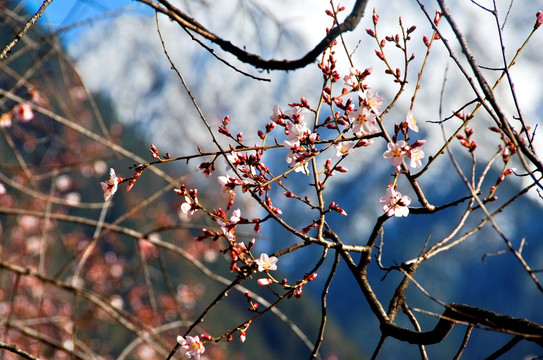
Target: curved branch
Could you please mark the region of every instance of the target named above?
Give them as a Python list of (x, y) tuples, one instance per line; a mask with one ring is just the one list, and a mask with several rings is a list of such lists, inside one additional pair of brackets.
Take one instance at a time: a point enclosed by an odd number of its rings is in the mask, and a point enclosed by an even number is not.
[(537, 323), (521, 318), (515, 318), (487, 310), (462, 304), (450, 303), (446, 308), (441, 318), (433, 330), (424, 332), (420, 332), (400, 327), (390, 322), (385, 322), (381, 323), (381, 329), (384, 335), (390, 336), (402, 341), (406, 341), (413, 344), (426, 345), (438, 343), (442, 341), (449, 333), (457, 322), (465, 322), (471, 324), (477, 324), (485, 326), (493, 330), (503, 332), (514, 334), (521, 337), (526, 340), (534, 342), (543, 347), (543, 326)]
[(136, 0), (151, 7), (158, 12), (165, 14), (187, 31), (191, 31), (216, 44), (223, 50), (235, 56), (242, 62), (264, 70), (281, 70), (285, 71), (298, 69), (306, 66), (311, 63), (330, 46), (337, 37), (346, 32), (354, 30), (363, 16), (368, 0), (357, 0), (351, 12), (343, 22), (330, 30), (324, 38), (311, 50), (299, 59), (294, 60), (282, 59), (284, 60), (271, 59), (267, 60), (258, 55), (250, 53), (225, 40), (208, 30), (201, 24), (165, 0), (159, 0), (158, 4), (151, 0)]

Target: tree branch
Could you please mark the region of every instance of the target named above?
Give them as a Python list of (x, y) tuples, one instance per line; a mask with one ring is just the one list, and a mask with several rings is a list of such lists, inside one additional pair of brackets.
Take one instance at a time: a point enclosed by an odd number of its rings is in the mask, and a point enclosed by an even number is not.
[(346, 32), (354, 30), (363, 16), (368, 0), (357, 0), (351, 12), (343, 22), (330, 30), (327, 34), (315, 47), (300, 58), (295, 60), (291, 60), (285, 59), (281, 60), (271, 59), (267, 60), (258, 55), (250, 53), (225, 40), (208, 30), (201, 24), (165, 0), (159, 0), (158, 4), (150, 0), (136, 0), (151, 7), (158, 12), (165, 14), (187, 31), (191, 31), (216, 44), (223, 50), (235, 56), (242, 62), (264, 70), (281, 70), (286, 71), (302, 68), (315, 61), (319, 55), (323, 53), (337, 37)]

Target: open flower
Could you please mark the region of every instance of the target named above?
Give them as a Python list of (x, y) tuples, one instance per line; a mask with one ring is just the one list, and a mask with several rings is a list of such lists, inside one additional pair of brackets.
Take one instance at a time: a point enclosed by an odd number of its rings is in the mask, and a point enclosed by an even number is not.
[(186, 196), (185, 197), (185, 201), (182, 205), (181, 203), (180, 209), (183, 213), (191, 215), (195, 214), (193, 213), (198, 210), (198, 202), (197, 198), (194, 198), (194, 202), (190, 197)]
[(118, 184), (122, 181), (122, 178), (118, 178), (113, 168), (111, 168), (110, 171), (110, 177), (107, 181), (103, 182), (100, 183), (101, 186), (104, 193), (104, 200), (107, 201), (111, 196), (115, 194), (118, 188)]
[(178, 336), (177, 339), (178, 344), (181, 345), (181, 350), (186, 357), (189, 358), (193, 357), (197, 360), (199, 360), (201, 354), (205, 353), (205, 348), (203, 344), (200, 340), (198, 336), (190, 337), (192, 336), (181, 337), (183, 336)]
[(291, 149), (300, 145), (300, 141), (308, 137), (311, 132), (303, 121), (297, 123), (287, 122), (286, 130), (288, 133), (288, 137), (283, 143), (286, 148)]
[[(297, 152), (290, 151), (286, 158), (286, 162), (292, 166), (294, 167), (295, 166), (304, 161), (304, 157), (299, 155)], [(309, 175), (309, 171), (308, 166), (306, 161), (303, 165), (299, 166), (298, 166), (293, 170), (296, 172), (301, 172), (307, 175)]]
[(381, 201), (383, 211), (387, 214), (388, 217), (394, 216), (399, 217), (405, 216), (406, 217), (409, 213), (408, 205), (411, 203), (411, 199), (407, 195), (403, 195), (399, 192), (396, 191), (392, 185), (389, 185), (384, 196), (380, 198), (380, 203)]
[(259, 272), (268, 271), (272, 271), (277, 270), (277, 266), (276, 264), (278, 260), (278, 258), (274, 256), (269, 257), (266, 253), (262, 253), (260, 257), (261, 258), (256, 259), (255, 262), (258, 266), (258, 270)]
[(227, 223), (224, 222), (219, 218), (216, 219), (217, 224), (221, 227), (221, 229), (228, 240), (233, 241), (235, 238), (235, 227), (237, 223), (241, 220), (241, 213), (240, 209), (235, 209), (232, 213), (231, 217)]
[(281, 110), (278, 105), (274, 105), (272, 114), (269, 119), (275, 123), (277, 123), (281, 122), (281, 121), (283, 114)]
[(243, 185), (243, 181), (237, 178), (232, 177), (228, 175), (224, 175), (226, 176), (218, 176), (217, 180), (222, 186), (222, 191), (225, 192), (231, 192), (236, 188), (234, 187), (239, 186)]
[(417, 127), (415, 116), (414, 118), (413, 111), (411, 110), (409, 110), (406, 116), (405, 122), (408, 128), (416, 132), (420, 131), (419, 130), (418, 125)]
[(296, 123), (303, 122), (303, 119), (305, 114), (308, 110), (309, 109), (302, 107), (298, 106), (294, 106), (290, 109), (283, 112), (284, 116), (285, 115), (291, 119)]
[(390, 163), (398, 169), (402, 163), (404, 158), (408, 156), (408, 152), (404, 150), (408, 146), (406, 142), (401, 140), (395, 143), (387, 143), (388, 150), (383, 153), (384, 158), (390, 159)]
[(349, 75), (344, 76), (344, 81), (345, 85), (356, 89), (357, 88), (359, 87), (359, 81), (358, 77), (360, 76), (360, 71), (353, 67), (349, 70)]
[(354, 150), (354, 145), (356, 145), (356, 143), (351, 141), (343, 141), (333, 145), (333, 147), (337, 150), (336, 155), (339, 157), (345, 156), (353, 152)]
[(352, 132), (356, 135), (361, 136), (378, 133), (379, 129), (376, 123), (376, 117), (374, 113), (367, 107), (360, 107), (348, 113), (348, 118), (353, 124)]
[(410, 166), (413, 168), (420, 168), (422, 165), (421, 159), (424, 158), (425, 154), (421, 147), (414, 147), (409, 151), (408, 155), (410, 158)]
[(364, 91), (363, 93), (359, 92), (359, 96), (363, 101), (364, 105), (370, 108), (371, 108), (371, 110), (377, 114), (381, 114), (381, 107), (384, 102), (383, 98), (378, 95), (377, 91), (374, 92), (370, 91)]

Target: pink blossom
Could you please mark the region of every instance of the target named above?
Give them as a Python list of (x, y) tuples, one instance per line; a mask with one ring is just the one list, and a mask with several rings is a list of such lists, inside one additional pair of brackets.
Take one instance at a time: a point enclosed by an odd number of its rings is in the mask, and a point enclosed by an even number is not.
[(282, 118), (283, 113), (282, 112), (278, 105), (274, 105), (272, 114), (269, 119), (275, 123), (280, 123)]
[(122, 178), (117, 177), (113, 168), (111, 168), (110, 171), (110, 177), (107, 181), (103, 182), (100, 183), (101, 186), (104, 193), (104, 200), (107, 201), (111, 196), (115, 194), (118, 188), (118, 184), (122, 181)]
[(196, 197), (193, 201), (190, 197), (186, 196), (184, 197), (185, 201), (182, 205), (181, 203), (180, 209), (183, 213), (191, 215), (195, 214), (193, 213), (198, 210), (198, 201)]
[(0, 184), (0, 195), (4, 194), (6, 193), (6, 189), (4, 185), (1, 183)]
[(235, 238), (234, 231), (235, 233), (235, 225), (240, 221), (241, 217), (241, 213), (240, 209), (237, 209), (233, 211), (228, 223), (226, 223), (219, 218), (216, 219), (217, 224), (221, 227), (221, 229), (228, 240), (233, 241)]
[(379, 96), (377, 91), (374, 92), (370, 91), (366, 91), (362, 93), (360, 91), (359, 94), (360, 97), (363, 101), (364, 105), (370, 108), (377, 114), (381, 114), (381, 107), (384, 102), (383, 98)]
[(395, 143), (387, 143), (388, 150), (383, 153), (384, 158), (390, 159), (392, 165), (398, 169), (403, 162), (403, 158), (407, 157), (408, 153), (404, 150), (408, 146), (406, 142), (402, 140)]
[(409, 213), (408, 205), (411, 203), (411, 199), (407, 195), (403, 195), (395, 190), (392, 185), (389, 185), (384, 196), (380, 198), (380, 202), (382, 205), (382, 210), (386, 213), (388, 217), (394, 216), (398, 217), (407, 216)]
[(13, 109), (14, 115), (16, 119), (23, 122), (27, 122), (33, 119), (34, 116), (32, 108), (26, 103), (23, 103), (18, 105)]
[[(302, 158), (298, 153), (291, 151), (290, 151), (286, 158), (286, 162), (291, 165), (294, 166), (298, 165), (298, 163), (302, 162)], [(309, 175), (309, 171), (308, 167), (307, 162), (300, 166), (298, 166), (293, 170), (296, 172), (301, 172), (307, 175)]]
[(354, 147), (357, 143), (350, 141), (343, 141), (333, 145), (336, 150), (337, 150), (336, 155), (339, 157), (345, 156), (353, 152), (354, 152)]
[(260, 257), (261, 258), (256, 259), (255, 262), (258, 266), (258, 270), (259, 272), (268, 271), (272, 271), (277, 270), (277, 266), (276, 264), (278, 260), (278, 258), (274, 256), (269, 257), (266, 253), (262, 253)]
[(0, 127), (5, 128), (11, 127), (12, 125), (12, 115), (9, 113), (5, 113), (0, 115)]
[(410, 166), (413, 168), (420, 168), (422, 165), (421, 159), (424, 158), (425, 154), (421, 147), (420, 146), (418, 147), (412, 147), (408, 153), (408, 157), (410, 157)]
[(413, 114), (412, 110), (409, 110), (406, 116), (405, 122), (407, 123), (408, 128), (418, 133), (419, 129), (416, 123), (416, 120)]
[(295, 106), (290, 109), (285, 111), (283, 114), (287, 116), (291, 119), (296, 123), (301, 122), (303, 122), (303, 118), (308, 109), (299, 106)]
[(360, 71), (353, 67), (349, 70), (349, 75), (344, 76), (344, 81), (345, 85), (354, 88), (358, 88), (359, 84), (358, 77), (360, 75)]
[(348, 115), (349, 120), (353, 123), (353, 128), (352, 130), (355, 135), (361, 136), (378, 133), (379, 129), (376, 124), (376, 117), (374, 113), (367, 107), (360, 107), (355, 110), (351, 111)]
[(287, 139), (283, 143), (286, 148), (291, 149), (296, 146), (300, 146), (300, 141), (303, 140), (309, 136), (311, 132), (303, 121), (299, 121), (301, 122), (295, 123), (289, 122), (286, 127), (288, 135)]
[(243, 185), (243, 181), (237, 178), (232, 177), (228, 175), (224, 175), (226, 176), (218, 176), (217, 180), (222, 186), (222, 191), (225, 192), (229, 192), (233, 191), (236, 186), (240, 186)]
[(183, 336), (178, 336), (177, 339), (178, 344), (181, 345), (181, 350), (186, 357), (189, 358), (193, 357), (197, 360), (199, 360), (201, 354), (205, 353), (205, 348), (203, 344), (200, 340), (198, 336), (190, 337), (192, 336), (181, 337)]

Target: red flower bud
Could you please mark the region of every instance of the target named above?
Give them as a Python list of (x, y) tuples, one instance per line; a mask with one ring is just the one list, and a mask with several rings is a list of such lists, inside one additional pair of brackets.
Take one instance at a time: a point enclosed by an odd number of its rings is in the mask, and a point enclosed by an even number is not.
[(425, 46), (429, 47), (430, 46), (430, 42), (427, 36), (425, 34), (423, 37), (423, 41), (425, 45)]
[(534, 25), (534, 30), (540, 27), (543, 23), (543, 13), (540, 11), (538, 11), (536, 15), (536, 23)]
[(374, 25), (376, 25), (379, 19), (379, 15), (377, 15), (374, 11), (372, 18)]

